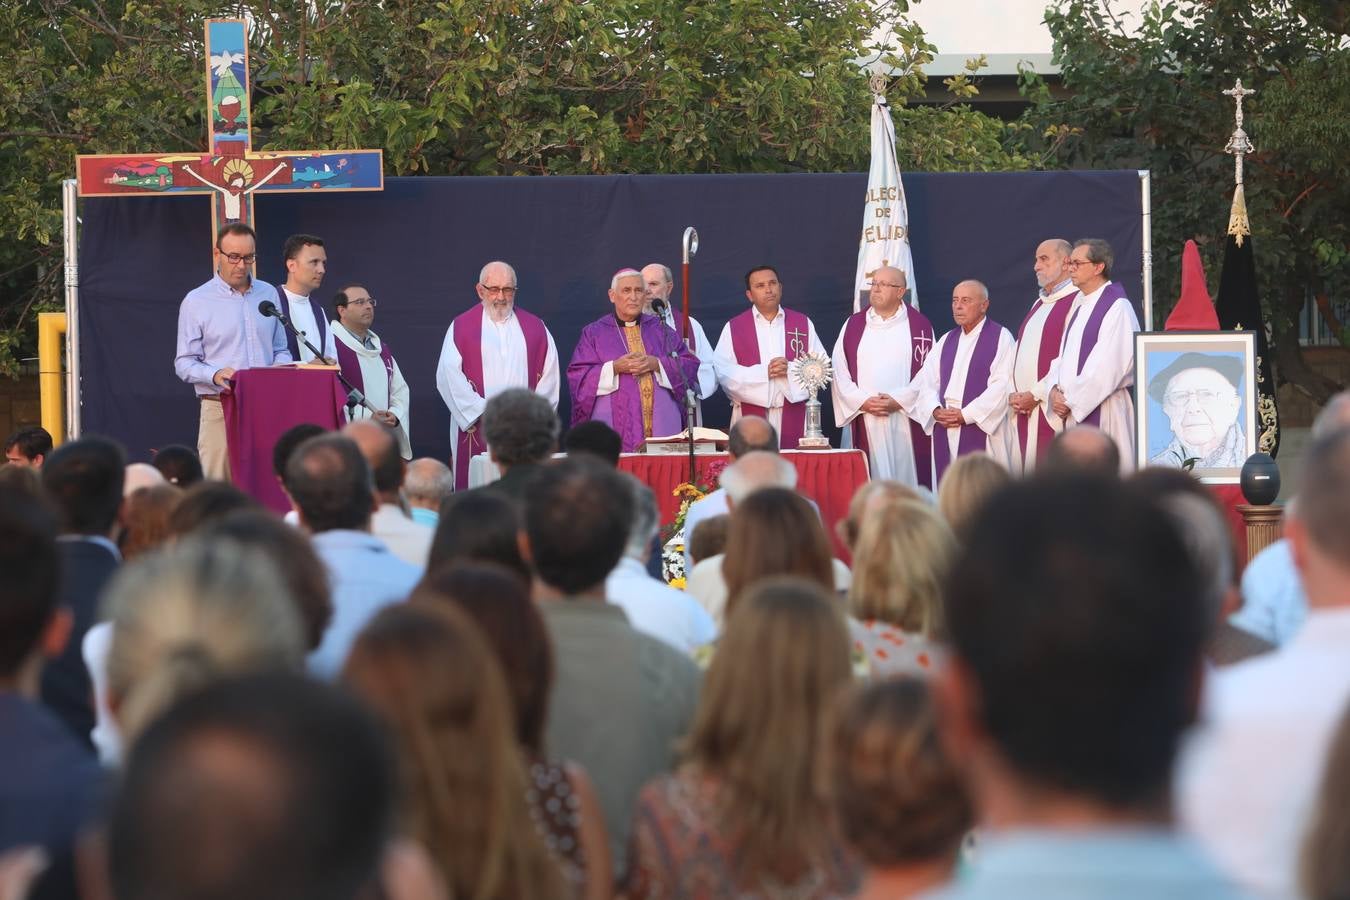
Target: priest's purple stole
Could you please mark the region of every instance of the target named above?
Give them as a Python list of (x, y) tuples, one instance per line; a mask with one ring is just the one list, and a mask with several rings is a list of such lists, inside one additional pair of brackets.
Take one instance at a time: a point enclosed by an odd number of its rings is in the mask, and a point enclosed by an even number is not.
[[(342, 341), (338, 340), (335, 344), (339, 366), (341, 373), (353, 386), (364, 394), (366, 390), (359, 355)], [(386, 372), (387, 380), (387, 397), (392, 397), (394, 365), (392, 354), (388, 344), (381, 340), (380, 356)]]
[[(1037, 379), (1044, 378), (1061, 348), (1069, 311), (1073, 307), (1075, 294), (1059, 299), (1047, 317), (1042, 328), (1037, 360)], [(1034, 417), (1037, 423), (1037, 462), (1044, 456), (1055, 436), (1054, 430), (1049, 424), (1043, 411), (1039, 408), (1027, 415), (1016, 414), (1020, 451), (1023, 461), (1026, 457), (1030, 420)], [(1027, 325), (1045, 301), (1038, 301), (1027, 314), (1018, 330), (1018, 343), (1020, 347)]]
[[(481, 338), (483, 317), (486, 313), (480, 304), (467, 310), (453, 320), (454, 341), (461, 358), (461, 370), (472, 388), (481, 398), (486, 396), (483, 375)], [(513, 313), (522, 330), (526, 345), (528, 388), (534, 390), (542, 377), (548, 350), (547, 331), (541, 319), (518, 308), (514, 308)], [(454, 453), (455, 489), (462, 490), (468, 487), (468, 473), (469, 461), (473, 456), (486, 450), (486, 446), (479, 433), (478, 423), (473, 423), (466, 429), (460, 431)]]
[[(987, 388), (992, 365), (997, 353), (1001, 328), (991, 321), (987, 320), (969, 361), (962, 400), (962, 406), (969, 404)], [(961, 331), (959, 327), (949, 332), (940, 357), (939, 382), (939, 399), (944, 398), (953, 373), (954, 364)], [(960, 425), (957, 456), (979, 451), (985, 448), (987, 439), (983, 430), (976, 424)], [(941, 432), (933, 435), (933, 447), (936, 466), (936, 479), (939, 484), (952, 460), (947, 431), (944, 427)]]
[[(1126, 293), (1123, 287), (1117, 283), (1111, 282), (1104, 289), (1089, 314), (1081, 340), (1076, 374), (1081, 374), (1088, 358), (1097, 343), (1102, 323), (1107, 313), (1117, 300), (1126, 299)], [(1100, 427), (1100, 406), (1091, 411), (1080, 423)], [(1066, 336), (1072, 328), (1074, 322), (1083, 309), (1080, 305), (1071, 318), (1065, 332)]]
[[(754, 318), (755, 311), (751, 309), (733, 318), (729, 323), (734, 353), (738, 364), (744, 366), (757, 365), (761, 362)], [(795, 449), (804, 432), (805, 418), (805, 401), (784, 402), (779, 440), (780, 447)], [(792, 347), (792, 335), (793, 331), (809, 336), (809, 320), (805, 314), (785, 308), (780, 308), (784, 316), (784, 357), (790, 364), (798, 355)], [(758, 405), (741, 402), (741, 415), (752, 415), (768, 418), (768, 410)]]
[[(314, 311), (314, 317), (318, 334), (318, 339), (315, 343), (320, 352), (324, 351), (327, 335), (327, 326), (325, 313), (311, 300), (311, 307)], [(295, 334), (290, 329), (286, 329), (288, 347), (294, 362), (301, 363), (300, 345)], [(291, 314), (290, 301), (286, 291), (278, 286), (277, 291), (280, 307), (289, 320)]]
[[(907, 312), (911, 339), (911, 380), (918, 376), (928, 351), (933, 347), (933, 329), (930, 321), (921, 313), (909, 305), (904, 305)], [(911, 441), (918, 482), (931, 490), (933, 486), (931, 462), (932, 440), (918, 423), (910, 420)], [(858, 376), (857, 352), (866, 326), (866, 308), (847, 319), (844, 335), (843, 346), (850, 378), (856, 383)], [(865, 424), (860, 414), (850, 424), (854, 447), (870, 453)]]

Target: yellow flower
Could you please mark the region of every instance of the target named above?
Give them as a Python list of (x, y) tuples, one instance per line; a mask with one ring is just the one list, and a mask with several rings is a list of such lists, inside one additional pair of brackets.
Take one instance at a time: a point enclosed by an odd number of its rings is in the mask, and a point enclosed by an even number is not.
[(680, 590), (684, 590), (686, 586), (686, 579), (683, 577), (678, 577), (668, 582), (669, 586)]

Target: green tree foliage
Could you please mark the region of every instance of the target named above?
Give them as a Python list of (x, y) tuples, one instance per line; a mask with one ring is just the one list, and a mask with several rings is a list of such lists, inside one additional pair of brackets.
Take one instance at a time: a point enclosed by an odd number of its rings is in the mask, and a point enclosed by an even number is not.
[[(0, 213), (10, 239), (0, 245), (0, 372), (14, 372), (13, 339), (35, 308), (61, 306), (60, 180), (71, 175), (76, 153), (202, 150), (205, 146), (202, 24), (208, 16), (249, 18), (255, 149), (383, 147), (387, 174), (552, 174), (849, 171), (867, 167), (869, 88), (860, 64), (883, 59), (898, 69), (887, 91), (896, 110), (900, 164), (907, 169), (950, 170), (1025, 168), (1029, 160), (1008, 150), (1009, 128), (958, 103), (943, 109), (903, 107), (924, 88), (918, 69), (934, 51), (908, 19), (905, 0), (511, 0), (371, 0), (223, 3), (206, 0), (23, 0), (0, 4)], [(951, 83), (956, 100), (970, 97), (974, 84), (966, 76)], [(881, 47), (872, 35), (886, 21), (893, 39)]]
[(1025, 78), (1025, 89), (1035, 104), (1023, 120), (1045, 158), (1071, 167), (1146, 168), (1152, 171), (1155, 325), (1160, 326), (1176, 297), (1184, 240), (1194, 237), (1201, 244), (1212, 291), (1216, 287), (1234, 180), (1233, 159), (1222, 151), (1234, 126), (1232, 100), (1221, 93), (1238, 79), (1258, 92), (1245, 100), (1246, 129), (1257, 149), (1246, 161), (1245, 190), (1257, 255), (1260, 295), (1275, 336), (1277, 375), (1321, 402), (1337, 387), (1304, 365), (1297, 342), (1297, 317), (1308, 296), (1344, 296), (1350, 276), (1350, 167), (1345, 164), (1345, 148), (1350, 145), (1350, 51), (1347, 47), (1345, 4), (1315, 0), (1171, 0), (1150, 4), (1139, 19), (1118, 19), (1104, 0), (1057, 0), (1046, 14), (1067, 94), (1053, 97), (1033, 75)]

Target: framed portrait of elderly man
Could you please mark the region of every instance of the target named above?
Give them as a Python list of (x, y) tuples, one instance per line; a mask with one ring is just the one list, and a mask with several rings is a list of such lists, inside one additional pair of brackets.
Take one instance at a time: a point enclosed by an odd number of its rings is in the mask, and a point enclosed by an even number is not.
[(1242, 464), (1257, 450), (1255, 357), (1255, 332), (1230, 331), (1222, 332), (1142, 332), (1135, 335), (1135, 381), (1140, 395), (1137, 422), (1138, 464), (1188, 468), (1204, 482), (1238, 483)]

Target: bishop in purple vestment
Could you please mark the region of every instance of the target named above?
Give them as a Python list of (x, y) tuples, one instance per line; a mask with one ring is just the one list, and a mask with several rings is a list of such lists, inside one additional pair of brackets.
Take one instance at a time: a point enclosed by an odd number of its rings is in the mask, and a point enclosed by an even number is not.
[(679, 336), (655, 316), (643, 314), (644, 288), (641, 274), (628, 268), (613, 276), (609, 296), (614, 310), (583, 329), (567, 369), (572, 405), (571, 425), (596, 418), (610, 425), (621, 435), (623, 452), (636, 452), (648, 437), (674, 435), (685, 428), (683, 399), (689, 387), (697, 393), (699, 360), (686, 346)]

